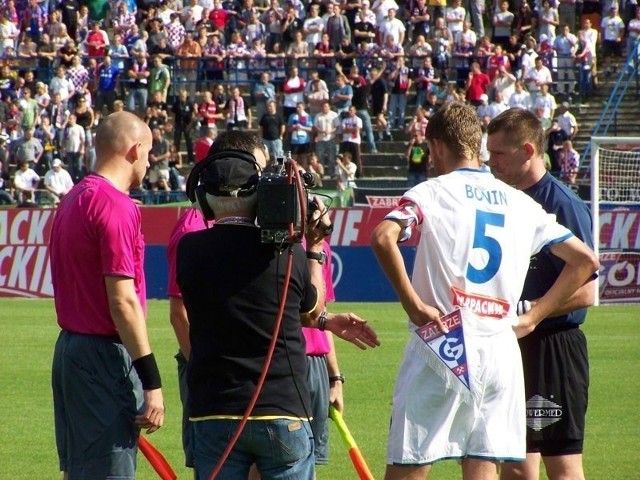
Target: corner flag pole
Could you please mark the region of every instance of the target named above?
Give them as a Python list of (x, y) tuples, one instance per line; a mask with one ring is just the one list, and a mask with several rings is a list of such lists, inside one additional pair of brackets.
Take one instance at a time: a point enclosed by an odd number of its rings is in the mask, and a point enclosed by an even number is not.
[(348, 453), (360, 480), (374, 480), (374, 478), (370, 471), (368, 466), (360, 451), (343, 418), (339, 411), (332, 405), (329, 406), (329, 415), (335, 423), (342, 438), (348, 449)]

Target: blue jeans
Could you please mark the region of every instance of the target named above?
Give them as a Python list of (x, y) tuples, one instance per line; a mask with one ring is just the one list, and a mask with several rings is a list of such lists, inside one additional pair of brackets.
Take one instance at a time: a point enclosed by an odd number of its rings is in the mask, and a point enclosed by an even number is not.
[[(263, 480), (314, 480), (315, 472), (313, 438), (308, 421), (284, 419), (272, 420), (249, 420), (230, 454), (219, 473), (219, 478), (227, 480), (246, 480), (251, 465), (255, 462)], [(208, 480), (214, 468), (236, 430), (240, 420), (206, 420), (193, 423), (194, 456), (196, 479), (201, 480)]]
[(389, 108), (389, 122), (392, 128), (405, 129), (405, 115), (407, 103), (407, 95), (399, 93), (393, 93), (390, 95)]
[(362, 120), (364, 133), (365, 133), (369, 152), (376, 151), (375, 138), (373, 132), (371, 117), (367, 109), (361, 109), (356, 111), (356, 115)]
[(328, 174), (332, 176), (334, 171), (336, 167), (336, 163), (337, 147), (334, 139), (326, 141), (317, 141), (315, 145), (315, 151), (319, 162), (325, 166), (325, 170)]
[(284, 155), (282, 139), (278, 138), (279, 139), (269, 140), (264, 139), (263, 141), (268, 150), (271, 161), (275, 161), (278, 157), (284, 157)]

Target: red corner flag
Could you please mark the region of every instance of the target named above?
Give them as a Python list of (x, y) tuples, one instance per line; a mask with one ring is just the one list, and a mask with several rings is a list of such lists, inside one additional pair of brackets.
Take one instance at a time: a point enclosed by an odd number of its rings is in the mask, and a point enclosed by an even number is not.
[(139, 448), (149, 462), (150, 464), (162, 480), (176, 480), (178, 477), (166, 459), (159, 450), (150, 443), (144, 436), (140, 435), (139, 438)]

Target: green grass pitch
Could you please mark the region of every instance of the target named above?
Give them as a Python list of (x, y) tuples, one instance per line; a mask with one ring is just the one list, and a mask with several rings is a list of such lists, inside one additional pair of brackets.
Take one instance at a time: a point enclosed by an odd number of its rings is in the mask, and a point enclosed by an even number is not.
[[(50, 380), (51, 356), (58, 332), (52, 300), (0, 299), (0, 479), (59, 479), (54, 437)], [(591, 368), (591, 382), (584, 464), (587, 479), (640, 480), (640, 468), (637, 464), (640, 429), (640, 306), (610, 306), (592, 308), (584, 328), (589, 344)], [(341, 369), (346, 376), (344, 418), (377, 480), (383, 477), (386, 438), (394, 380), (408, 334), (404, 315), (398, 304), (352, 304), (338, 303), (330, 306), (331, 311), (351, 310), (368, 319), (378, 333), (383, 346), (375, 350), (363, 351), (338, 340), (337, 347)], [(168, 301), (150, 301), (148, 321), (151, 340), (163, 377), (166, 406), (166, 424), (149, 438), (166, 456), (182, 480), (194, 477), (184, 466), (180, 440), (180, 412), (174, 355), (177, 347), (168, 318)], [(338, 433), (332, 424), (331, 429), (330, 465), (318, 468), (317, 480), (350, 480), (356, 477)], [(431, 479), (446, 480), (461, 478), (456, 462), (441, 462), (434, 467)], [(138, 455), (138, 478), (144, 480), (157, 478), (143, 457)]]

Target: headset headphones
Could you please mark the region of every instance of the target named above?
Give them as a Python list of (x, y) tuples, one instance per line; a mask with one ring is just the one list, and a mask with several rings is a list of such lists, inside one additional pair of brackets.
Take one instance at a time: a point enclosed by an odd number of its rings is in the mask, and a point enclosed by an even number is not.
[[(240, 150), (224, 150), (208, 155), (202, 161), (196, 164), (189, 175), (186, 185), (186, 192), (190, 201), (197, 204), (205, 219), (209, 221), (214, 220), (214, 213), (209, 204), (206, 198), (207, 193), (218, 196), (222, 196), (241, 197), (250, 195), (256, 191), (258, 182), (262, 169), (256, 160), (255, 156), (248, 152)], [(228, 185), (207, 183), (205, 179), (207, 173), (211, 171), (211, 168), (216, 161), (231, 161), (237, 160), (245, 162), (251, 165), (255, 171), (255, 176), (242, 185)]]

